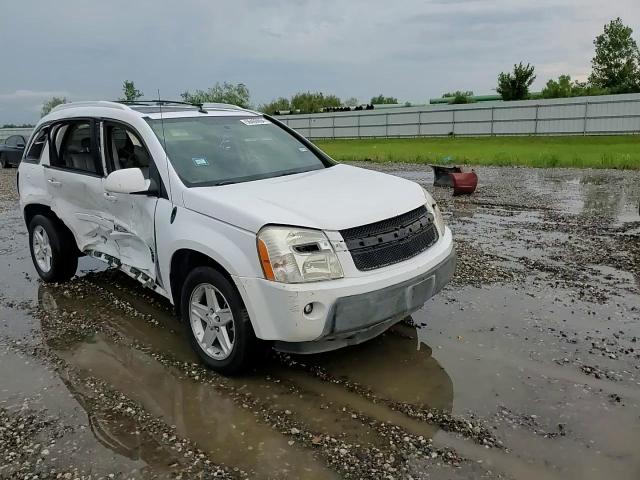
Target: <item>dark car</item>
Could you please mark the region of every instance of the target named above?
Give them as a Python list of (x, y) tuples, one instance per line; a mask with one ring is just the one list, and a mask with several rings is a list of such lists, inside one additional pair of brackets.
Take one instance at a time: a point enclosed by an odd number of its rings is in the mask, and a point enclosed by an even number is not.
[(26, 140), (24, 136), (20, 135), (13, 135), (8, 137), (5, 142), (0, 144), (0, 164), (3, 168), (7, 168), (11, 166), (16, 166), (20, 163), (26, 144)]

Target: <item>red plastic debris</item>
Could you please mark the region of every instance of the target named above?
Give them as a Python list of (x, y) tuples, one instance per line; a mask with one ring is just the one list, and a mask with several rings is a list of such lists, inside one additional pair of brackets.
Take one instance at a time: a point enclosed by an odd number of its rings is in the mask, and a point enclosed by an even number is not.
[(470, 194), (474, 192), (477, 186), (478, 180), (477, 174), (473, 171), (469, 172), (457, 173), (448, 173), (452, 178), (453, 182), (453, 186), (454, 190), (453, 195)]

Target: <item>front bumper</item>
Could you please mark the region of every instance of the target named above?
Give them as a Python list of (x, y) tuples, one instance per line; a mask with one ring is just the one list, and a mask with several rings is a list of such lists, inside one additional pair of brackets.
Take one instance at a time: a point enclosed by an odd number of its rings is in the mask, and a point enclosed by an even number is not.
[(305, 342), (287, 342), (277, 341), (274, 346), (277, 350), (293, 353), (318, 353), (332, 350), (346, 346), (358, 344), (378, 336), (391, 326), (422, 307), (427, 300), (439, 292), (449, 281), (455, 272), (456, 258), (455, 251), (452, 251), (449, 257), (435, 268), (417, 278), (395, 285), (368, 293), (338, 298), (327, 319), (323, 335), (317, 340)]
[[(427, 300), (440, 291), (454, 274), (456, 258), (451, 233), (447, 227), (445, 233), (435, 245), (412, 259), (361, 277), (302, 284), (285, 284), (254, 278), (234, 277), (247, 308), (256, 334), (260, 339), (275, 340), (275, 348), (284, 351), (304, 353), (313, 353), (335, 349), (348, 345), (360, 343), (378, 335), (395, 323), (420, 308)], [(303, 313), (304, 305), (313, 304), (313, 311), (309, 314)]]

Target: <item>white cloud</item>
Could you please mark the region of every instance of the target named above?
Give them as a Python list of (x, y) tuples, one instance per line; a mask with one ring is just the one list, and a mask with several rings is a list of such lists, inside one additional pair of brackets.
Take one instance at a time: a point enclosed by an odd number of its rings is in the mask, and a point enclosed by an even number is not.
[[(4, 93), (0, 92), (0, 112), (5, 112), (0, 117), (0, 124), (9, 123), (20, 123), (33, 122), (38, 118), (43, 103), (47, 100), (54, 96), (70, 98), (69, 92), (63, 91), (45, 91), (23, 90), (18, 90), (8, 93)], [(15, 115), (15, 111), (22, 113), (22, 115)], [(16, 116), (19, 120), (13, 120)]]

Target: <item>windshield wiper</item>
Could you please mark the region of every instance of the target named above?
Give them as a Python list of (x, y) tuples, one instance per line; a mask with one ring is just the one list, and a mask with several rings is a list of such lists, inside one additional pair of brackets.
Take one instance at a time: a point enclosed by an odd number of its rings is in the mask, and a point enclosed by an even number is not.
[(213, 186), (220, 186), (234, 184), (238, 183), (239, 182), (229, 180), (225, 180), (225, 181), (218, 182), (213, 184)]
[(305, 170), (301, 171), (294, 171), (286, 172), (276, 175), (274, 177), (270, 177), (273, 178), (292, 175), (300, 173), (304, 173), (308, 171), (309, 170)]
[(212, 184), (212, 186), (220, 186), (227, 185), (256, 180), (260, 180), (265, 179), (274, 178), (291, 175), (308, 172), (313, 170), (303, 170), (301, 171), (289, 171), (285, 172), (275, 175), (270, 175), (253, 177), (249, 177), (241, 178), (237, 180), (225, 180)]

